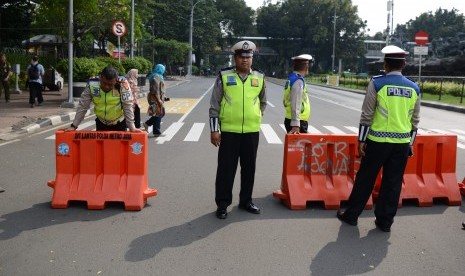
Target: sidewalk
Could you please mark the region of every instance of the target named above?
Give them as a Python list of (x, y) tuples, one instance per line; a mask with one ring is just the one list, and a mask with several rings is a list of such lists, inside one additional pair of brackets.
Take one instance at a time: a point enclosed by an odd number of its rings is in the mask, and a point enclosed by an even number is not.
[[(0, 142), (12, 140), (22, 135), (39, 131), (41, 128), (58, 125), (67, 122), (71, 122), (75, 115), (76, 108), (62, 107), (62, 105), (68, 101), (68, 86), (65, 84), (61, 91), (53, 91), (47, 90), (43, 92), (44, 101), (41, 106), (35, 106), (32, 109), (29, 104), (29, 90), (22, 90), (21, 94), (10, 94), (10, 102), (6, 103), (3, 94), (0, 100)], [(167, 88), (178, 85), (188, 80), (184, 78), (167, 78), (165, 81)], [(149, 86), (147, 81), (146, 85), (140, 88), (139, 98), (145, 98), (148, 92)], [(76, 106), (79, 98), (74, 98)], [(90, 114), (93, 114), (93, 108), (90, 108)]]

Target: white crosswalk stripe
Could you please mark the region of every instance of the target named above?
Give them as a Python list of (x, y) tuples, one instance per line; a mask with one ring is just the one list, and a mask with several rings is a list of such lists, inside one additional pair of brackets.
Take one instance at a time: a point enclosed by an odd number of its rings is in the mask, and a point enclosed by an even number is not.
[[(200, 123), (196, 122), (192, 123), (178, 122), (171, 123), (160, 136), (153, 140), (148, 141), (154, 141), (158, 144), (161, 144), (172, 141), (183, 127), (189, 127), (189, 131), (182, 141), (187, 142), (198, 142), (206, 137), (209, 139), (209, 128), (205, 129), (206, 123)], [(283, 144), (286, 132), (284, 124), (261, 124), (261, 133), (268, 144), (279, 145)], [(354, 126), (330, 126), (328, 125), (316, 126), (308, 125), (308, 132), (311, 134), (358, 134), (358, 127)], [(461, 149), (465, 149), (465, 131), (460, 129), (451, 129), (447, 130), (437, 129), (418, 129), (418, 134), (428, 134), (432, 133), (447, 134), (452, 134), (457, 135), (458, 140), (457, 147)], [(95, 130), (95, 121), (91, 120), (83, 123), (79, 126), (79, 130)], [(52, 135), (44, 138), (50, 140), (54, 140), (56, 135)], [(152, 137), (150, 133), (148, 137)]]
[(184, 140), (185, 141), (190, 141), (194, 142), (199, 141), (201, 135), (205, 125), (205, 123), (194, 123), (192, 127), (187, 135)]
[(282, 142), (276, 133), (271, 126), (272, 125), (266, 124), (262, 124), (261, 126), (261, 130), (265, 137), (265, 138), (269, 144), (282, 144)]

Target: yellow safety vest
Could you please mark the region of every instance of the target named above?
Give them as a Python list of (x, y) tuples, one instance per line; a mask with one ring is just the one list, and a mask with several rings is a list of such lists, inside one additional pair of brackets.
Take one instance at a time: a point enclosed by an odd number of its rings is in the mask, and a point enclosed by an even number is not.
[(109, 125), (113, 125), (117, 123), (122, 119), (124, 114), (122, 104), (121, 102), (122, 98), (122, 94), (127, 94), (121, 92), (121, 89), (114, 88), (108, 92), (103, 91), (100, 87), (100, 83), (99, 79), (93, 79), (89, 81), (89, 86), (90, 92), (92, 96), (92, 101), (94, 105), (94, 111), (96, 115), (102, 123)]
[(221, 110), (219, 114), (221, 131), (225, 132), (244, 133), (258, 132), (260, 129), (262, 115), (260, 107), (260, 102), (259, 95), (263, 88), (264, 84), (264, 75), (257, 71), (253, 71), (244, 82), (234, 70), (231, 69), (222, 71), (221, 74), (224, 94), (221, 103)]
[(303, 77), (294, 72), (288, 77), (285, 85), (284, 92), (283, 103), (286, 110), (285, 119), (292, 119), (290, 93), (292, 86), (296, 80), (301, 79), (303, 82), (303, 87), (301, 105), (299, 120), (308, 121), (310, 117), (310, 103), (308, 95), (307, 88), (305, 81)]
[(387, 75), (373, 78), (373, 83), (377, 92), (377, 104), (371, 126), (367, 138), (373, 141), (379, 142), (396, 143), (409, 143), (411, 138), (411, 133), (412, 127), (411, 120), (415, 105), (420, 93), (418, 86), (413, 82), (401, 75)]

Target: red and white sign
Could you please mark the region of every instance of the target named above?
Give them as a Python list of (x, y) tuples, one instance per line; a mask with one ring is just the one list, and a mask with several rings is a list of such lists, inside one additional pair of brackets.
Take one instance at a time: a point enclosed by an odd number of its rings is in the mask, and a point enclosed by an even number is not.
[(122, 21), (115, 21), (112, 26), (112, 31), (115, 36), (124, 36), (126, 32), (127, 29), (125, 25)]
[(420, 45), (424, 45), (429, 42), (429, 37), (428, 33), (427, 33), (423, 31), (420, 31), (415, 34), (415, 40), (416, 44)]

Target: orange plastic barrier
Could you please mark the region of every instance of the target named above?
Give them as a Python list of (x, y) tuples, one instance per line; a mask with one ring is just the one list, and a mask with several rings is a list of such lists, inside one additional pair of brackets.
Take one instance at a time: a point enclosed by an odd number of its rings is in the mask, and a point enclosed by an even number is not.
[[(402, 207), (402, 201), (410, 199), (417, 200), (420, 207), (429, 206), (433, 206), (433, 199), (445, 199), (449, 205), (460, 205), (462, 200), (457, 186), (456, 167), (457, 139), (457, 135), (437, 134), (419, 134), (416, 138), (414, 146), (414, 156), (409, 158), (404, 174), (402, 188), (398, 206)], [(372, 195), (375, 201), (378, 198), (380, 183), (377, 183)]]
[[(356, 159), (357, 147), (357, 135), (309, 134), (292, 135), (287, 134), (285, 140), (283, 163), (283, 171), (281, 185), (281, 189), (274, 192), (273, 196), (280, 199), (287, 206), (291, 209), (305, 209), (307, 201), (319, 201), (324, 203), (325, 208), (330, 209), (336, 209), (340, 208), (341, 201), (347, 200), (351, 192), (357, 170), (359, 169), (360, 159)], [(366, 208), (372, 208), (372, 199), (370, 198)]]
[(147, 179), (147, 166), (148, 162), (147, 147), (147, 135), (143, 133), (116, 132), (78, 131), (63, 132), (64, 131), (56, 131), (56, 179), (48, 182), (48, 186), (52, 187), (54, 191), (51, 206), (55, 208), (67, 208), (70, 201), (87, 201), (88, 209), (103, 209), (106, 202), (124, 202), (125, 210), (140, 210), (145, 206), (148, 197), (156, 196), (157, 190), (148, 188)]
[(465, 196), (465, 177), (462, 182), (463, 183), (458, 183), (460, 191), (461, 194)]

